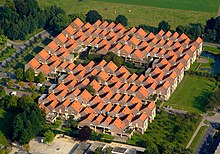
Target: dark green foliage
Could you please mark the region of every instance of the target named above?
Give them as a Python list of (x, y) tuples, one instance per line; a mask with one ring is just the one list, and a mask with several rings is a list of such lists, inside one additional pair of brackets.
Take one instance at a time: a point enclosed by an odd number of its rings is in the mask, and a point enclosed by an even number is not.
[(107, 62), (112, 61), (119, 67), (123, 64), (124, 60), (119, 56), (115, 54), (112, 52), (108, 52), (107, 55), (106, 55), (102, 58), (105, 59)]
[(16, 79), (18, 80), (22, 80), (24, 75), (24, 72), (22, 68), (18, 68), (15, 72)]
[(99, 141), (102, 139), (103, 135), (104, 134), (93, 132), (92, 131), (91, 138), (89, 139)]
[(43, 85), (41, 86), (39, 91), (42, 93), (44, 93), (46, 91), (46, 87), (47, 86)]
[(96, 76), (92, 76), (88, 78), (90, 79), (90, 81), (96, 80), (98, 83), (98, 77)]
[(113, 150), (109, 147), (104, 148), (106, 149), (98, 148), (96, 148), (94, 152), (94, 154), (112, 154), (111, 150), (112, 151)]
[(73, 21), (77, 18), (78, 18), (83, 21), (85, 21), (85, 16), (82, 14), (76, 13), (72, 13), (74, 14), (69, 14), (68, 17), (69, 17), (71, 21)]
[(39, 83), (43, 83), (45, 80), (44, 74), (41, 72), (36, 76), (35, 81), (35, 82)]
[(91, 127), (85, 126), (83, 127), (79, 130), (79, 132), (80, 140), (83, 141), (85, 141), (91, 138), (91, 134), (92, 132), (90, 128)]
[(85, 18), (86, 22), (91, 22), (89, 23), (94, 24), (97, 20), (101, 20), (102, 22), (102, 17), (99, 13), (99, 12), (95, 10), (92, 10), (88, 11), (86, 15), (86, 20)]
[[(64, 15), (63, 21), (67, 18), (68, 18), (65, 14), (64, 10), (56, 6), (49, 6), (44, 9), (42, 9), (38, 6), (38, 2), (35, 0), (15, 0), (13, 1), (7, 1), (4, 6), (2, 10), (1, 12), (0, 10), (0, 26), (3, 30), (5, 35), (9, 38), (14, 40), (16, 39), (25, 40), (27, 35), (28, 34), (36, 31), (37, 28), (51, 28), (49, 27), (50, 25), (49, 24), (52, 18), (59, 17), (58, 15), (60, 14)], [(58, 27), (63, 27), (62, 24), (58, 25), (54, 25)]]
[(54, 139), (55, 136), (53, 132), (49, 130), (45, 132), (44, 137), (44, 142), (47, 143), (51, 143)]
[(33, 91), (31, 92), (36, 91), (37, 87), (33, 84), (32, 83), (29, 87), (30, 91)]
[(87, 85), (87, 86), (82, 89), (82, 90), (85, 89), (92, 95), (96, 94), (95, 93), (95, 90), (94, 89), (91, 85)]
[(1, 101), (1, 103), (5, 110), (15, 110), (17, 108), (18, 98), (17, 96), (13, 95), (8, 95), (4, 97)]
[(18, 104), (17, 111), (18, 111), (16, 116), (12, 124), (13, 130), (12, 135), (12, 139), (18, 141), (22, 144), (27, 144), (29, 141), (43, 130), (45, 122), (45, 114), (41, 111), (37, 105), (30, 96), (23, 96), (18, 100)]
[(158, 31), (161, 30), (162, 30), (166, 32), (170, 30), (170, 27), (169, 23), (163, 20), (164, 21), (161, 21), (158, 25)]
[(7, 42), (7, 38), (4, 34), (0, 34), (0, 45), (5, 45)]
[(8, 58), (12, 56), (16, 51), (16, 49), (12, 47), (7, 47), (5, 50), (1, 51), (0, 56), (0, 60), (2, 61), (6, 58)]
[(67, 27), (70, 22), (70, 18), (65, 14), (58, 14), (58, 15), (53, 17), (50, 22), (49, 25), (51, 27), (53, 27), (55, 32), (59, 33), (66, 27)]
[(118, 15), (115, 20), (116, 25), (117, 24), (120, 23), (124, 26), (127, 26), (128, 22), (128, 18), (127, 20), (126, 16), (122, 15)]
[(220, 89), (219, 89), (208, 95), (209, 96), (205, 99), (207, 99), (206, 102), (207, 102), (206, 106), (206, 110), (211, 110), (212, 111), (218, 107), (220, 106)]
[(26, 81), (33, 82), (34, 80), (35, 73), (33, 69), (31, 68), (30, 68), (26, 71), (25, 76)]
[(176, 114), (176, 115), (169, 114), (163, 111), (162, 111), (158, 113), (155, 119), (151, 124), (144, 134), (136, 134), (130, 139), (129, 139), (128, 143), (131, 143), (146, 148), (146, 154), (151, 153), (159, 153), (163, 154), (164, 153), (168, 154), (168, 153), (172, 154), (175, 153), (188, 154), (193, 152), (189, 149), (185, 149), (185, 145), (191, 137), (193, 132), (197, 127), (201, 119), (201, 118), (198, 114), (188, 113), (184, 115), (180, 115)]
[(149, 26), (144, 24), (140, 24), (137, 28), (137, 29), (141, 28), (146, 31), (148, 32), (157, 33), (157, 28), (152, 26)]
[(0, 98), (4, 97), (6, 93), (5, 94), (5, 90), (3, 86), (0, 86)]

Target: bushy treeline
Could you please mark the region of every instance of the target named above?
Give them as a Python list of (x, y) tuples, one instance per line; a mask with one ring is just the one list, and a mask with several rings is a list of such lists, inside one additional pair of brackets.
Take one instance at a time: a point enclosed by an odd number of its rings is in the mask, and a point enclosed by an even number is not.
[(11, 121), (11, 123), (10, 127), (4, 129), (7, 129), (5, 136), (13, 141), (17, 141), (21, 143), (22, 144), (26, 144), (33, 138), (37, 135), (41, 134), (41, 133), (45, 128), (45, 112), (41, 111), (37, 104), (33, 99), (31, 96), (23, 96), (20, 98), (14, 95), (5, 95), (4, 87), (0, 87), (1, 100), (0, 101), (0, 108), (4, 109), (7, 112), (9, 112), (13, 113), (14, 117), (13, 121)]
[(40, 8), (37, 1), (35, 0), (16, 0), (12, 1), (7, 1), (1, 9), (0, 12), (0, 26), (6, 36), (11, 39), (16, 40), (20, 39), (21, 40), (25, 40), (26, 36), (40, 28), (42, 28), (46, 29), (55, 26), (56, 31), (57, 25), (54, 25), (54, 22), (58, 19), (62, 18), (61, 24), (59, 28), (64, 28), (69, 22), (68, 23), (64, 20), (69, 18), (70, 17), (66, 16), (65, 11), (59, 7), (55, 6), (48, 6), (44, 8)]

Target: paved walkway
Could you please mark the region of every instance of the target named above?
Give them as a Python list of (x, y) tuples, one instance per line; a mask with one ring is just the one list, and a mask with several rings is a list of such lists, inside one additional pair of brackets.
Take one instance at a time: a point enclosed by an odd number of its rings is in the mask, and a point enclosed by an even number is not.
[(219, 47), (220, 49), (220, 44), (215, 43), (203, 42), (203, 46), (208, 46), (215, 47)]
[(205, 124), (204, 123), (205, 120), (204, 117), (198, 126), (196, 130), (192, 136), (186, 147), (187, 148), (189, 148), (194, 139), (201, 127), (207, 125)]
[(210, 116), (204, 115), (203, 117), (210, 122), (215, 123), (216, 123), (220, 124), (220, 113), (216, 113), (214, 116)]

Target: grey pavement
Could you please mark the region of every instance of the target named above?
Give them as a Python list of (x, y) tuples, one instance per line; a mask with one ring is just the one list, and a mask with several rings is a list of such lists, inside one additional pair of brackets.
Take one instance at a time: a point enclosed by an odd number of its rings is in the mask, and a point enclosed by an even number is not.
[(219, 123), (220, 125), (220, 113), (217, 113), (213, 116), (204, 116), (205, 119), (213, 123)]
[(50, 32), (49, 34), (48, 30), (45, 30), (37, 34), (32, 37), (27, 41), (25, 43), (15, 42), (11, 40), (8, 39), (7, 42), (6, 46), (10, 46), (14, 45), (13, 46), (16, 50), (16, 51), (12, 56), (8, 58), (3, 60), (1, 64), (1, 67), (5, 67), (7, 64), (8, 63), (9, 63), (18, 56), (22, 54), (24, 50), (25, 50), (29, 47), (30, 47), (32, 43), (33, 43), (35, 39), (39, 38), (40, 35), (43, 38), (47, 37), (51, 37)]
[(207, 42), (203, 42), (203, 46), (207, 46), (216, 47), (220, 48), (220, 44), (212, 43)]
[(25, 95), (29, 95), (29, 96), (33, 94), (29, 92), (26, 92), (18, 90), (9, 89), (5, 87), (5, 90), (6, 94), (11, 94), (11, 92), (16, 91), (16, 96), (20, 97)]

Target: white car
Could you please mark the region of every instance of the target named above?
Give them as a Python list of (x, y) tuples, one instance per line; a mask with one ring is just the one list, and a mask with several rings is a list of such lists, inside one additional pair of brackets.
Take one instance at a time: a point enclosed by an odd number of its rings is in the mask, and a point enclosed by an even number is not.
[(9, 94), (14, 95), (16, 96), (17, 92), (15, 91), (13, 91)]

